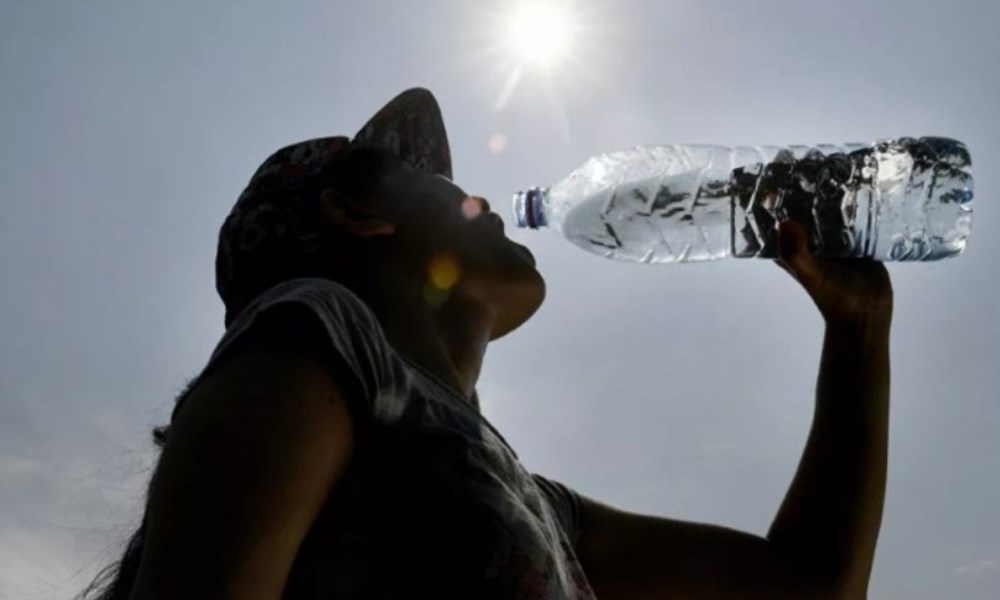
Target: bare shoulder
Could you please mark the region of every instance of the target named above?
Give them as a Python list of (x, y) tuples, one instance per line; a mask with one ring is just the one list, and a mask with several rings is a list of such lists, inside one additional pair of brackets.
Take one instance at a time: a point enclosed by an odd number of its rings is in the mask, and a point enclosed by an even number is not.
[(147, 514), (146, 546), (132, 596), (135, 600), (173, 597), (278, 599), (300, 544), (348, 464), (355, 443), (353, 422), (347, 407), (344, 388), (330, 370), (322, 346), (303, 336), (295, 324), (283, 318), (266, 325), (239, 343), (193, 388), (175, 419), (151, 485)]
[(331, 372), (331, 352), (321, 333), (303, 307), (283, 306), (268, 311), (228, 349), (211, 371), (204, 374), (192, 388), (175, 426), (180, 428), (185, 420), (192, 420), (185, 413), (201, 414), (219, 412), (230, 418), (248, 418), (258, 410), (281, 412), (303, 410), (338, 413), (336, 406), (343, 405), (344, 395), (354, 393), (349, 381)]

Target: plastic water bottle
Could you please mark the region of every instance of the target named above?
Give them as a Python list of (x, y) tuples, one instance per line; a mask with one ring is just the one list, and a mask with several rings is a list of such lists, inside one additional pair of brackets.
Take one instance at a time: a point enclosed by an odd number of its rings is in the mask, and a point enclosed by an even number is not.
[(609, 258), (646, 263), (677, 263), (706, 261), (729, 257), (777, 258), (777, 222), (788, 219), (801, 223), (808, 233), (810, 251), (817, 256), (867, 258), (884, 261), (927, 261), (962, 254), (971, 228), (973, 185), (970, 155), (963, 143), (944, 137), (886, 139), (869, 144), (737, 147), (690, 145), (643, 147), (596, 156), (550, 188), (532, 188), (515, 194), (513, 205), (516, 225), (529, 228), (554, 227), (572, 242), (589, 251)]

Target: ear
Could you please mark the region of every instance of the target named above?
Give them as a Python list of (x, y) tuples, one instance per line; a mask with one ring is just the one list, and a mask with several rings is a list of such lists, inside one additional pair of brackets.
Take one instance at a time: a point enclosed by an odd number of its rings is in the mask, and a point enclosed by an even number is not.
[(355, 236), (365, 238), (377, 236), (393, 235), (395, 231), (394, 225), (383, 219), (377, 214), (353, 199), (333, 189), (324, 189), (320, 195), (320, 205), (329, 222)]

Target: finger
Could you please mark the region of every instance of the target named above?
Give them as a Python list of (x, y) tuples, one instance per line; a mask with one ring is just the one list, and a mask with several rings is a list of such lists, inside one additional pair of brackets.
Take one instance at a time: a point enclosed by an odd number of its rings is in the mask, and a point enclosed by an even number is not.
[(804, 284), (808, 285), (817, 279), (818, 273), (818, 266), (808, 249), (807, 234), (804, 228), (800, 224), (787, 220), (778, 223), (778, 251), (781, 262), (785, 264), (790, 272)]

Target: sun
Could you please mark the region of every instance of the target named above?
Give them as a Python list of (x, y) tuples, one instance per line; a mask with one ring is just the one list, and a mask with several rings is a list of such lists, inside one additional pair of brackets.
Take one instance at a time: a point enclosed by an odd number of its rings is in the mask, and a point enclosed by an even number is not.
[[(564, 99), (581, 93), (583, 89), (605, 88), (613, 76), (608, 67), (620, 53), (622, 31), (627, 31), (620, 23), (619, 0), (496, 0), (488, 2), (462, 2), (463, 11), (476, 22), (472, 26), (461, 28), (462, 42), (470, 51), (457, 53), (459, 61), (494, 79), (498, 86), (493, 97), (493, 110), (498, 113), (505, 110), (511, 100), (517, 97), (535, 104), (548, 104), (554, 112), (551, 119), (560, 123), (565, 132), (569, 130), (568, 114), (563, 106)], [(499, 132), (490, 139), (490, 150), (498, 155), (507, 149), (507, 137)]]
[(507, 42), (513, 55), (517, 58), (520, 64), (541, 67), (550, 67), (567, 59), (573, 48), (574, 15), (565, 0), (520, 0), (512, 8), (508, 16), (507, 29)]

